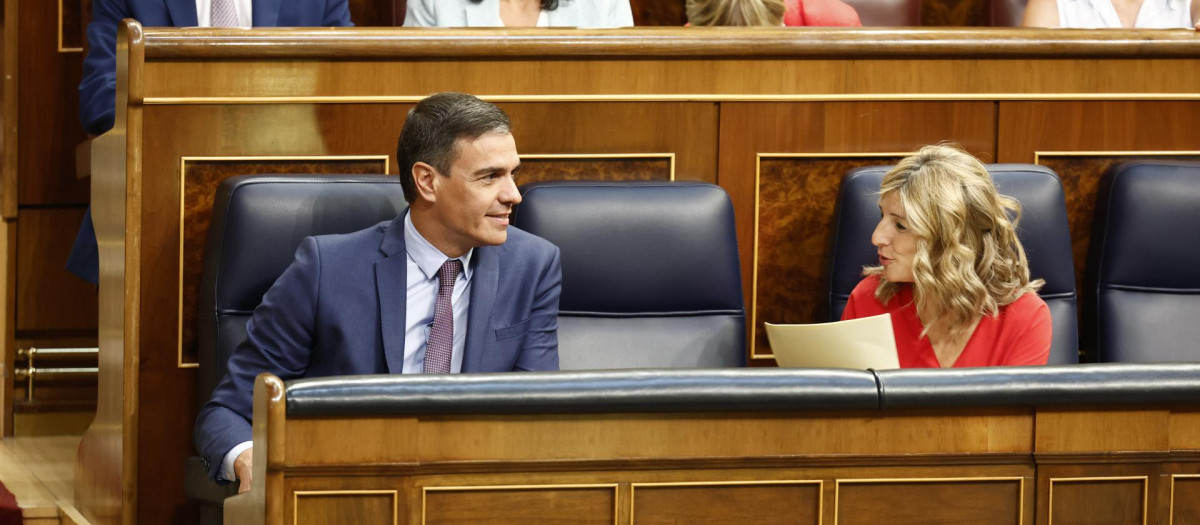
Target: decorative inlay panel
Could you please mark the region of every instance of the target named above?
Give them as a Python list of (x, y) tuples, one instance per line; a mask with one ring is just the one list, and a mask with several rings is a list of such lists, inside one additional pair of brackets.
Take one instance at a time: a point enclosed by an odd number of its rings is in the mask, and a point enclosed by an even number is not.
[(632, 522), (640, 525), (685, 523), (698, 525), (733, 523), (775, 524), (821, 524), (822, 483), (818, 481), (751, 481), (747, 482), (675, 483), (633, 484)]

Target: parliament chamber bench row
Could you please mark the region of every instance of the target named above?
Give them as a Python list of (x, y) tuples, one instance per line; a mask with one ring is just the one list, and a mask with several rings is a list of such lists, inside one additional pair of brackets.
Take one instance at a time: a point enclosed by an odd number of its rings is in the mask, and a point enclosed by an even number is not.
[[(723, 414), (767, 410), (918, 410), (953, 406), (971, 413), (990, 407), (1035, 407), (1064, 404), (1185, 403), (1196, 400), (1190, 365), (1096, 366), (947, 371), (854, 372), (848, 371), (656, 371), (462, 376), (443, 382), (427, 378), (322, 379), (294, 382), (299, 397), (287, 394), (287, 416), (353, 418), (420, 414), (533, 415), (538, 420), (588, 412), (710, 412)], [(562, 250), (564, 281), (560, 315), (560, 350), (563, 369), (649, 368), (727, 368), (745, 365), (745, 323), (732, 210), (723, 190), (705, 183), (538, 183), (522, 187), (524, 200), (514, 215), (514, 224), (555, 242)], [(245, 321), (305, 235), (353, 231), (395, 217), (405, 206), (398, 179), (375, 177), (253, 176), (229, 179), (219, 188), (210, 232), (201, 297), (201, 403), (206, 401), (232, 349), (245, 337)], [(1138, 163), (1120, 166), (1105, 177), (1104, 208), (1123, 215), (1098, 244), (1106, 256), (1100, 295), (1103, 312), (1162, 312), (1146, 306), (1162, 293), (1174, 312), (1188, 316), (1188, 294), (1165, 292), (1162, 280), (1187, 281), (1186, 242), (1160, 236), (1165, 223), (1192, 224), (1200, 185), (1197, 166)], [(991, 165), (999, 190), (1023, 202), (1022, 234), (1034, 275), (1048, 281), (1042, 292), (1056, 321), (1052, 363), (1076, 362), (1075, 289), (1062, 188), (1054, 172), (1036, 165)], [(874, 201), (885, 166), (848, 172), (841, 188), (829, 298), (834, 319), (874, 251), (868, 240), (879, 215)], [(1111, 335), (1128, 353), (1169, 350), (1175, 360), (1194, 360), (1190, 322), (1119, 323)], [(197, 460), (190, 464), (188, 492), (213, 516), (229, 492), (206, 481)], [(1153, 285), (1140, 285), (1130, 263), (1175, 265), (1175, 272), (1142, 267)], [(370, 464), (395, 463), (361, 452), (355, 457)], [(1014, 412), (1018, 416), (1043, 417), (1028, 408)], [(1008, 459), (1027, 465), (1033, 460), (1019, 455)], [(743, 454), (732, 449), (727, 456), (743, 462)], [(1131, 240), (1150, 244), (1124, 248)], [(554, 460), (534, 454), (528, 461)]]

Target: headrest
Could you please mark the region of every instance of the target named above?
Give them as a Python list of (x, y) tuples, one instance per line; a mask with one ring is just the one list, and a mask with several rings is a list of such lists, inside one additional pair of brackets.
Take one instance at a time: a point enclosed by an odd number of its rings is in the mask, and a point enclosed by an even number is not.
[(204, 294), (211, 290), (214, 307), (221, 311), (236, 310), (249, 312), (257, 306), (266, 291), (293, 260), (296, 249), (305, 237), (333, 233), (349, 233), (394, 218), (406, 208), (399, 179), (389, 176), (301, 175), (295, 176), (257, 175), (232, 177), (222, 182), (217, 191), (206, 249)]
[(1101, 237), (1100, 241), (1098, 277), (1104, 288), (1150, 289), (1200, 292), (1200, 204), (1200, 163), (1166, 162), (1134, 162), (1120, 165), (1109, 171), (1103, 181), (1097, 219)]
[(561, 249), (563, 281), (560, 311), (565, 314), (625, 315), (655, 313), (741, 312), (743, 308), (740, 271), (732, 204), (722, 188), (709, 184), (689, 182), (545, 182), (522, 186), (523, 200), (515, 213), (515, 226), (553, 242)]
[[(1018, 235), (1026, 251), (1032, 278), (1046, 279), (1046, 284), (1038, 293), (1045, 299), (1061, 295), (1074, 297), (1075, 288), (1074, 268), (1064, 195), (1060, 180), (1052, 170), (1041, 166), (1022, 164), (992, 164), (987, 166), (999, 193), (1018, 199), (1022, 207), (1022, 215), (1018, 227)], [(861, 243), (835, 240), (834, 260), (839, 262), (831, 270), (832, 290), (850, 292), (861, 278), (861, 265), (875, 263), (877, 250), (868, 242), (879, 218), (877, 203), (881, 179), (893, 166), (875, 166), (855, 169), (847, 173), (840, 191), (837, 236), (851, 235), (850, 239), (862, 239)], [(840, 261), (860, 261), (858, 265), (844, 264)]]

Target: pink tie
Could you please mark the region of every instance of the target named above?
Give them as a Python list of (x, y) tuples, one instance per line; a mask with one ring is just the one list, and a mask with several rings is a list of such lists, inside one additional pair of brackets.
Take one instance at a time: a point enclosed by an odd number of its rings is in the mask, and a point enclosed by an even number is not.
[(211, 27), (239, 27), (237, 10), (233, 0), (212, 0), (210, 12), (211, 14)]
[(427, 342), (423, 368), (423, 373), (450, 373), (454, 339), (453, 312), (451, 300), (456, 279), (462, 268), (462, 262), (457, 259), (450, 259), (445, 262), (438, 271), (439, 286), (435, 303), (434, 319)]

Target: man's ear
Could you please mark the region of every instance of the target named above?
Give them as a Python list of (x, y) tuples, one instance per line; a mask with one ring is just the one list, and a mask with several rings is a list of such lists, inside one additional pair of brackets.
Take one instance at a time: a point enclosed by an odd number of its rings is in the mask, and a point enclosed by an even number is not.
[(435, 179), (439, 176), (435, 169), (429, 164), (422, 162), (415, 162), (412, 168), (413, 179), (417, 194), (421, 199), (431, 203), (436, 201), (436, 196)]

